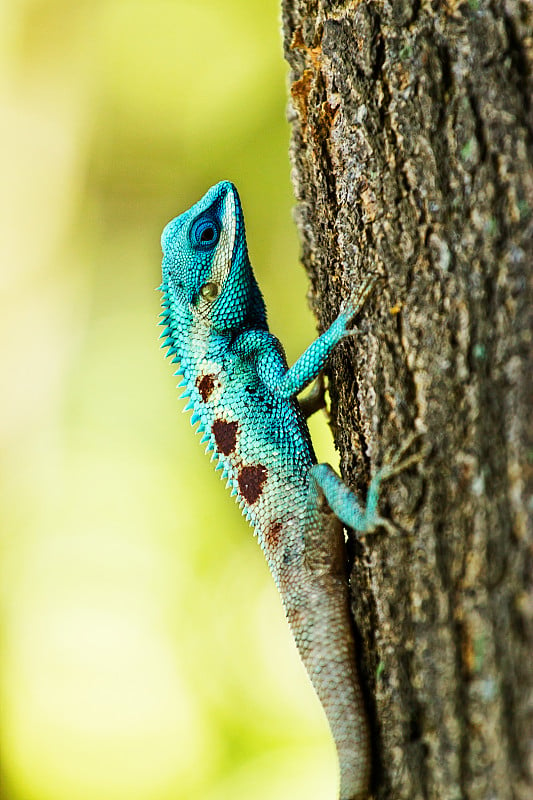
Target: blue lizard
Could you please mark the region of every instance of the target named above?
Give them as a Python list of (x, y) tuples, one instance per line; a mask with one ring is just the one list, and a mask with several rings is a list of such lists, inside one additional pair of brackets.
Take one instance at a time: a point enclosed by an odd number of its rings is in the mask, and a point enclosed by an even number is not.
[(163, 345), (173, 357), (189, 408), (207, 447), (245, 515), (254, 528), (282, 598), (286, 615), (301, 657), (326, 714), (340, 759), (340, 800), (360, 800), (368, 795), (371, 763), (370, 742), (364, 702), (357, 673), (345, 562), (343, 524), (363, 534), (392, 524), (378, 516), (379, 483), (414, 461), (410, 458), (399, 464), (399, 455), (375, 474), (369, 486), (366, 509), (327, 464), (317, 464), (308, 429), (296, 396), (320, 373), (334, 345), (353, 332), (348, 325), (374, 286), (372, 277), (348, 301), (333, 323), (288, 370), (282, 345), (268, 330), (265, 305), (249, 261), (242, 208), (236, 188), (226, 180), (212, 187), (197, 204), (167, 224), (162, 235)]

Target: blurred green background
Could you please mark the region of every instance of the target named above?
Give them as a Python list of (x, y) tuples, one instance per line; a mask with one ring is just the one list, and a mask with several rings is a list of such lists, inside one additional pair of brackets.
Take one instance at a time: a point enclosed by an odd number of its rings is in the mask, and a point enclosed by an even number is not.
[[(1, 738), (2, 797), (11, 800), (284, 800), (336, 797), (336, 763), (325, 721), (299, 661), (262, 553), (180, 411), (172, 370), (158, 346), (160, 232), (167, 221), (197, 200), (212, 183), (226, 177), (237, 183), (245, 209), (251, 258), (266, 297), (271, 328), (284, 341), (291, 363), (315, 336), (291, 213), (285, 66), (282, 56), (278, 1), (133, 0), (7, 0), (0, 6), (2, 215), (1, 306), (2, 565)], [(315, 421), (319, 455), (332, 460), (324, 421)]]

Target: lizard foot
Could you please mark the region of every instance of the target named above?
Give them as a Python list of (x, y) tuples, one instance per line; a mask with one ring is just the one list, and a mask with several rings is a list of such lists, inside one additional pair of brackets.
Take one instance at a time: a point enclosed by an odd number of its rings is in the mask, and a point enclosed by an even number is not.
[(382, 466), (376, 472), (372, 478), (368, 491), (367, 500), (367, 516), (370, 528), (364, 533), (375, 533), (379, 527), (383, 527), (389, 532), (396, 533), (401, 529), (391, 521), (379, 515), (377, 511), (381, 483), (400, 473), (415, 464), (423, 461), (429, 451), (429, 446), (424, 446), (416, 452), (406, 457), (405, 453), (410, 449), (413, 443), (423, 435), (421, 432), (415, 431), (409, 435), (399, 449), (387, 452)]
[[(369, 297), (373, 292), (378, 284), (383, 278), (377, 273), (369, 273), (358, 287), (353, 291), (351, 295), (341, 306), (341, 314), (345, 317), (347, 322), (357, 315), (362, 308)], [(357, 329), (346, 329), (344, 335), (347, 336), (357, 333)]]

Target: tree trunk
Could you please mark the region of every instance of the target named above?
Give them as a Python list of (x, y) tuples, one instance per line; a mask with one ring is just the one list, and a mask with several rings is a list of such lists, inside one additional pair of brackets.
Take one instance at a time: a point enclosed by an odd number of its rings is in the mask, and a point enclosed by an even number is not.
[(374, 789), (377, 798), (503, 799), (533, 798), (532, 763), (533, 631), (531, 484), (532, 416), (533, 111), (531, 101), (533, 56), (532, 3), (516, 0), (421, 3), (417, 0), (283, 0), (285, 50), (291, 69), (293, 174), (304, 261), (321, 330), (331, 322), (350, 287), (372, 271), (385, 276), (357, 322), (360, 333), (339, 347), (329, 366), (331, 413), (345, 479), (361, 493), (390, 448), (398, 448), (413, 430), (423, 431), (424, 462), (393, 479), (386, 487), (381, 508), (400, 528), (398, 535), (382, 533), (350, 543), (353, 613), (361, 644), (358, 656), (373, 729)]

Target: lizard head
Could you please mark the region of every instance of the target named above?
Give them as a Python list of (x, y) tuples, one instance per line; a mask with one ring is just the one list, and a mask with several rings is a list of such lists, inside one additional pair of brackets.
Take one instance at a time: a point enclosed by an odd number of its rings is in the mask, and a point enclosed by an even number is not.
[(230, 181), (222, 181), (214, 186), (191, 208), (167, 224), (161, 238), (163, 254), (163, 289), (173, 305), (177, 303), (180, 309), (221, 332), (241, 329), (245, 327), (267, 327), (264, 303), (253, 274), (248, 255), (243, 214), (237, 190)]

